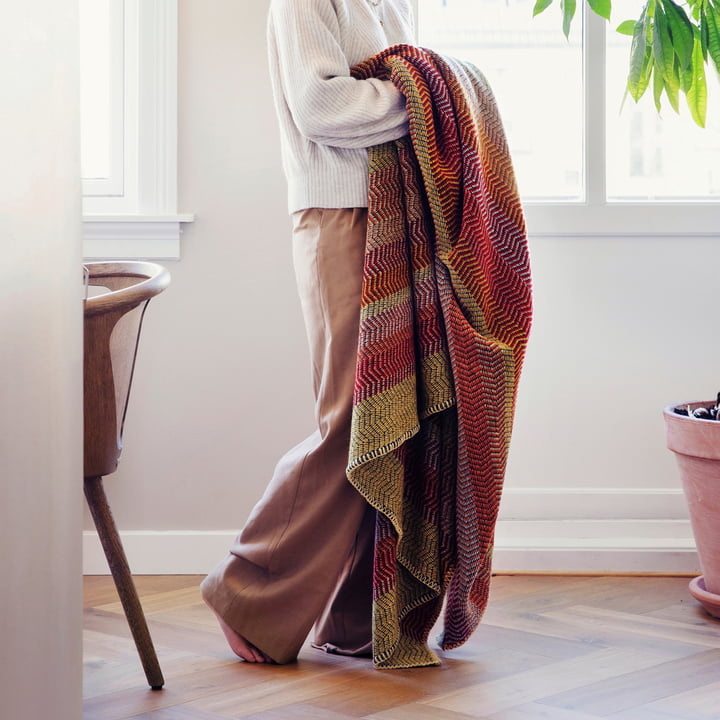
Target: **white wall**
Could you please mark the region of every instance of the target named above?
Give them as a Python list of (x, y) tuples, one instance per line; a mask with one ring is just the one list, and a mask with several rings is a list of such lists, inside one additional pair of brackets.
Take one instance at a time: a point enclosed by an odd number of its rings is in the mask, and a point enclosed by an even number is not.
[(672, 455), (665, 449), (662, 407), (673, 402), (712, 398), (720, 387), (715, 371), (720, 341), (712, 336), (713, 276), (720, 252), (717, 238), (587, 237), (531, 240), (535, 287), (535, 323), (520, 391), (517, 418), (503, 504), (496, 566), (548, 569), (602, 569), (694, 572), (697, 568), (692, 537)]
[[(183, 260), (171, 266), (173, 285), (149, 307), (129, 415), (122, 468), (106, 484), (136, 572), (201, 572), (215, 563), (261, 493), (281, 452), (312, 430), (312, 406), (305, 341), (291, 267), (288, 218), (265, 55), (266, 0), (250, 2), (180, 0), (180, 210), (197, 214), (183, 239)], [(671, 401), (712, 396), (720, 386), (713, 373), (718, 346), (709, 322), (716, 289), (717, 239), (531, 238), (535, 280), (536, 318), (523, 381), (498, 538), (496, 569), (693, 571), (697, 563), (672, 458), (664, 446), (661, 408)], [(104, 571), (104, 562), (91, 535), (85, 543), (87, 571)]]
[[(126, 427), (124, 454), (119, 471), (107, 480), (106, 489), (120, 529), (143, 531), (224, 530), (239, 527), (261, 491), (279, 454), (311, 430), (312, 409), (304, 329), (296, 297), (290, 253), (290, 228), (266, 63), (265, 36), (266, 1), (249, 2), (180, 0), (179, 155), (179, 208), (197, 216), (182, 238), (182, 261), (169, 265), (173, 284), (150, 304), (146, 315)], [(169, 568), (173, 558), (162, 558)], [(86, 515), (86, 529), (93, 526)]]
[(74, 0), (42, 0), (5, 6), (0, 34), (3, 61), (0, 66), (2, 132), (0, 174), (0, 364), (0, 566), (0, 718), (76, 720), (81, 716), (81, 616), (82, 338), (80, 210), (78, 126), (77, 9)]

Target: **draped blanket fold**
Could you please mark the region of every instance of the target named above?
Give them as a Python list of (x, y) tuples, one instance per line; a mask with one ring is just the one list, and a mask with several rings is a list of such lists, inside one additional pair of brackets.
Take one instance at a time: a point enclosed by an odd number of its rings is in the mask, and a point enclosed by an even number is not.
[(472, 65), (407, 45), (396, 45), (353, 68), (353, 77), (389, 79), (405, 94), (410, 122), (410, 136), (371, 149), (368, 227), (348, 478), (377, 510), (373, 591), (373, 654), (376, 667), (397, 668), (439, 664), (438, 658), (427, 645), (428, 635), (446, 603), (440, 646), (445, 650), (464, 644), (480, 621), (488, 598), (494, 532), (511, 433), (517, 387), (531, 322), (531, 281), (524, 221), (504, 133), (492, 94), (483, 75)]

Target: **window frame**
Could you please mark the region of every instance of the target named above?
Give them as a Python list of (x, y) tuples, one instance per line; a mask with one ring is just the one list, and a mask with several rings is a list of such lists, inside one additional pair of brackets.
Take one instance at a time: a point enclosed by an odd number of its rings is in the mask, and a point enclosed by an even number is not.
[[(583, 21), (583, 101), (584, 107), (583, 168), (585, 199), (580, 201), (560, 202), (530, 200), (522, 201), (529, 233), (533, 237), (555, 237), (569, 236), (580, 237), (606, 236), (651, 237), (667, 236), (684, 237), (720, 237), (720, 202), (715, 200), (699, 201), (662, 201), (658, 202), (610, 201), (606, 200), (606, 119), (605, 64), (607, 21), (588, 10), (582, 1), (582, 17), (579, 12), (575, 22)], [(411, 0), (416, 19), (416, 35), (420, 16), (419, 0)], [(558, 20), (558, 34), (562, 30)]]
[(83, 220), (84, 254), (87, 259), (116, 258), (178, 259), (180, 255), (180, 239), (183, 223), (194, 221), (193, 214), (177, 213), (177, 47), (178, 19), (177, 0), (114, 0), (123, 7), (123, 45), (122, 72), (113, 73), (113, 82), (122, 79), (122, 182), (120, 187), (106, 188), (105, 194), (97, 195), (98, 186), (86, 185), (92, 194), (83, 195)]

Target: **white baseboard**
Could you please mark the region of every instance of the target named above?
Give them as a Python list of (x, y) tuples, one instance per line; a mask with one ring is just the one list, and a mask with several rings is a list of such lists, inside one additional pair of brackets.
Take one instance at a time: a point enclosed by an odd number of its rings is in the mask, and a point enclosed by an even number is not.
[(520, 520), (569, 519), (578, 520), (627, 519), (631, 520), (688, 519), (687, 507), (681, 487), (671, 488), (581, 487), (518, 487), (507, 483), (503, 490), (499, 517), (504, 520)]
[(638, 573), (699, 574), (699, 565), (690, 523), (686, 520), (642, 520), (501, 520), (497, 524), (493, 568), (496, 572)]
[[(121, 531), (120, 536), (132, 573), (141, 575), (206, 574), (225, 557), (236, 533), (231, 531)], [(83, 572), (87, 575), (100, 575), (110, 573), (96, 531), (83, 531)]]
[[(689, 521), (681, 519), (657, 520), (503, 520), (498, 521), (493, 568), (497, 572), (640, 573), (699, 574), (699, 567)], [(235, 535), (235, 531), (128, 531), (120, 534), (133, 574), (206, 574), (224, 557)], [(108, 574), (108, 567), (95, 531), (85, 531), (83, 539), (84, 574)]]

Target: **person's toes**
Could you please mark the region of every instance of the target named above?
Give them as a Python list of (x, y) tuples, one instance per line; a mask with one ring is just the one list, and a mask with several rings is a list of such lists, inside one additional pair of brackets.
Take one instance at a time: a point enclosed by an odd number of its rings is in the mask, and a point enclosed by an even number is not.
[(260, 663), (273, 662), (272, 660), (230, 627), (218, 613), (208, 603), (208, 605), (215, 615), (223, 633), (232, 651), (239, 657), (247, 662), (254, 663)]
[(219, 619), (220, 624), (227, 641), (234, 653), (247, 662), (260, 663), (264, 663), (265, 661), (263, 654), (244, 638), (227, 625), (222, 619)]
[(259, 651), (263, 658), (265, 663), (272, 664), (277, 664), (272, 658), (263, 652)]
[(225, 634), (232, 650), (241, 658), (247, 662), (260, 663), (265, 663), (265, 656), (254, 646), (248, 642), (238, 634), (231, 631)]

